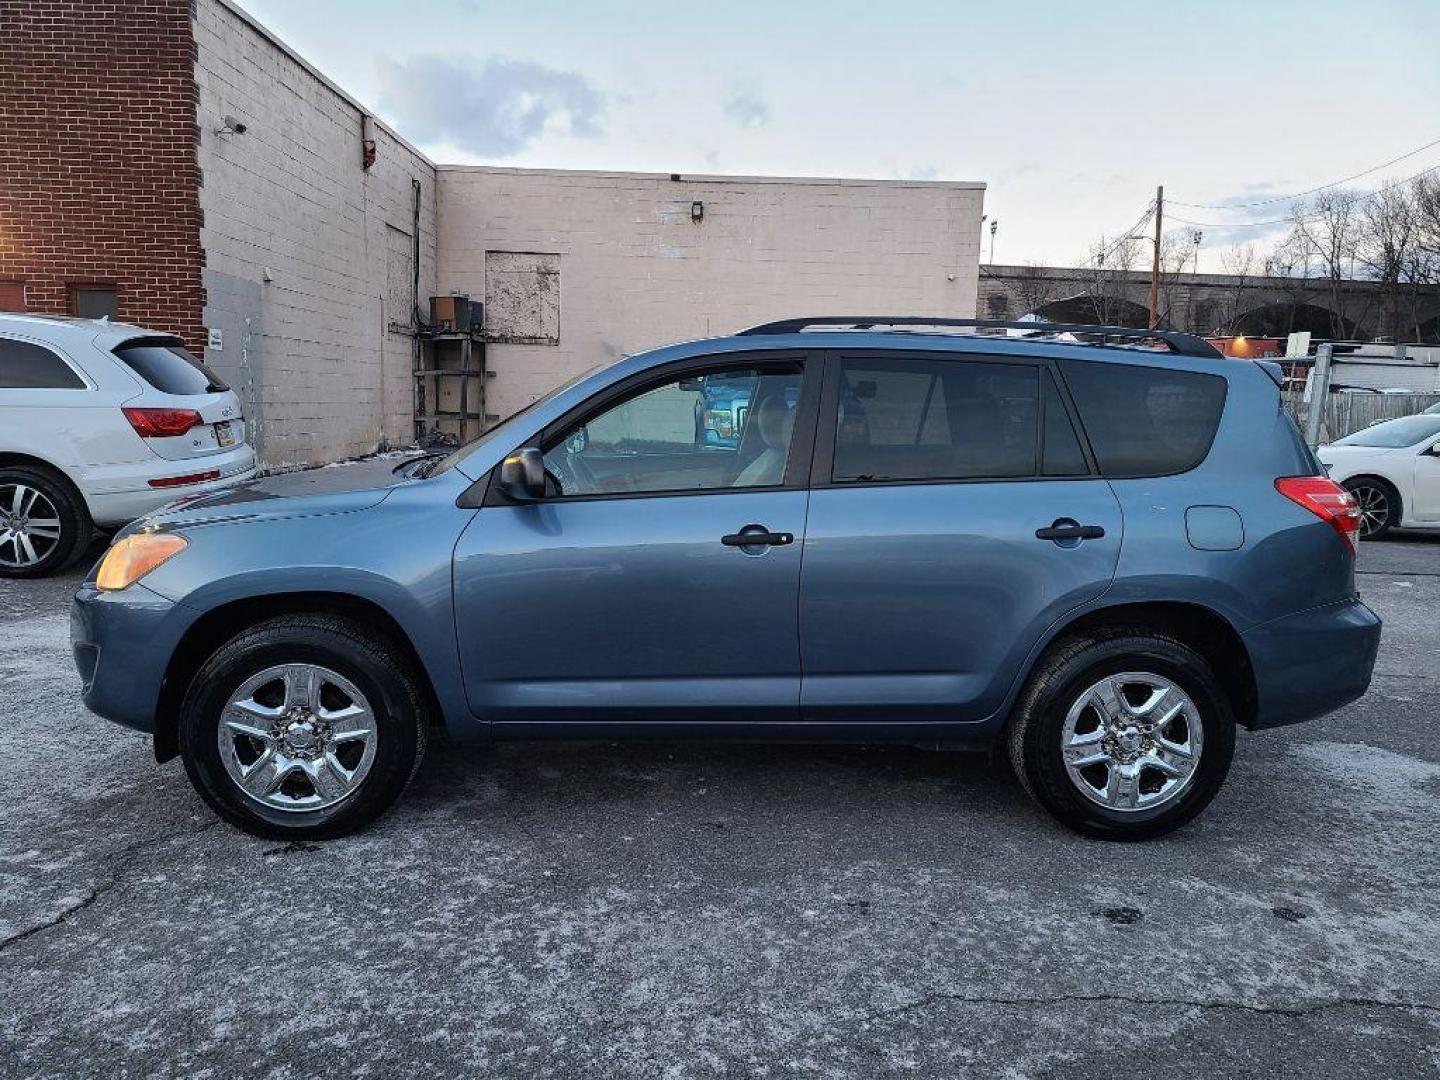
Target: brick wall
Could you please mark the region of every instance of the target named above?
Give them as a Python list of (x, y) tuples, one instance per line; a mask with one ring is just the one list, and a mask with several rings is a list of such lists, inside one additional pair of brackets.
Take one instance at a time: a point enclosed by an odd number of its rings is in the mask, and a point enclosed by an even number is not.
[[(490, 345), (487, 366), (497, 373), (486, 389), (487, 412), (506, 416), (573, 374), (631, 352), (679, 340), (732, 333), (740, 327), (787, 316), (830, 314), (925, 314), (970, 317), (975, 309), (983, 184), (726, 177), (702, 177), (439, 166), (439, 291), (460, 290), (486, 301), (498, 317), (514, 306), (516, 282), (491, 280), (496, 269), (514, 270), (517, 257), (495, 258), (497, 252), (547, 254), (560, 274), (537, 293), (530, 330), (546, 330), (546, 305), (558, 298), (558, 344)], [(704, 205), (697, 223), (691, 213), (696, 201)]]
[(24, 281), (26, 305), (32, 311), (63, 313), (69, 309), (69, 288), (76, 284), (115, 285), (120, 319), (180, 334), (193, 349), (203, 347), (200, 227), (195, 134), (196, 90), (188, 0), (3, 0), (0, 4), (0, 281)]
[[(371, 169), (361, 167), (366, 110), (228, 0), (197, 0), (194, 26), (202, 166), (207, 327), (221, 330), (223, 346), (205, 357), (242, 396), (262, 460), (273, 466), (323, 462), (413, 440), (411, 338), (388, 329), (392, 322), (409, 324), (415, 226), (413, 181), (420, 182), (420, 304), (425, 306), (433, 290), (435, 250), (435, 166), (381, 123), (370, 120), (377, 156)], [(245, 134), (215, 134), (227, 114), (246, 124)]]

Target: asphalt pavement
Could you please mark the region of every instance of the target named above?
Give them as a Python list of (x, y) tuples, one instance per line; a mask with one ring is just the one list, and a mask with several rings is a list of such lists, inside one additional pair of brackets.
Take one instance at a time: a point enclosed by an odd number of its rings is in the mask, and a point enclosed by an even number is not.
[(68, 598), (79, 578), (0, 583), (0, 1077), (222, 1076), (1013, 1077), (1408, 1077), (1440, 1074), (1440, 538), (1410, 535), (1363, 546), (1361, 593), (1386, 621), (1376, 677), (1366, 698), (1321, 722), (1240, 737), (1229, 783), (1198, 822), (1160, 841), (1126, 846), (1083, 840), (1057, 827), (984, 757), (901, 748), (574, 743), (434, 747), (404, 803), (365, 834), (321, 846), (258, 841), (216, 821), (191, 789), (178, 762), (156, 765), (147, 738), (96, 719), (82, 708), (68, 650)]

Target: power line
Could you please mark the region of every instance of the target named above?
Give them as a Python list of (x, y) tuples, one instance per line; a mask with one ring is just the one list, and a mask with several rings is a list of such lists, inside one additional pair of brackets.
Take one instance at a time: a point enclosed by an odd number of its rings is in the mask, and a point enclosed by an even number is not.
[[(1256, 228), (1281, 224), (1302, 223), (1317, 220), (1324, 215), (1301, 216), (1298, 218), (1288, 217), (1252, 222), (1231, 223), (1221, 222), (1198, 222), (1172, 215), (1170, 220), (1193, 226), (1232, 230)], [(1356, 197), (1355, 202), (1366, 201), (1421, 177), (1440, 170), (1440, 165), (1436, 165), (1416, 173), (1406, 178)]]
[(1291, 195), (1279, 196), (1243, 203), (1215, 204), (1201, 204), (1170, 200), (1171, 204), (1200, 209), (1236, 209), (1249, 208), (1296, 200), (1329, 188), (1343, 184), (1391, 166), (1421, 153), (1440, 144), (1440, 137), (1433, 141), (1381, 164), (1366, 169), (1341, 179), (1328, 183)]
[(1119, 249), (1122, 244), (1131, 239), (1138, 230), (1148, 223), (1154, 212), (1156, 204), (1153, 199), (1147, 206), (1139, 219), (1130, 227), (1122, 231), (1111, 244), (1104, 249), (1097, 257), (1097, 261), (1101, 263), (1115, 251)]

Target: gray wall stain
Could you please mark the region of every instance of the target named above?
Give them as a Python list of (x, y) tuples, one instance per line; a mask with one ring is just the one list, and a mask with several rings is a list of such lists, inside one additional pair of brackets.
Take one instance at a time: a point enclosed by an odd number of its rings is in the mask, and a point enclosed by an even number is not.
[(264, 284), (207, 268), (202, 275), (207, 298), (203, 313), (205, 327), (222, 331), (223, 346), (221, 350), (206, 349), (205, 360), (235, 391), (242, 401), (249, 440), (258, 455), (264, 452), (264, 403), (263, 390), (265, 374), (263, 324)]

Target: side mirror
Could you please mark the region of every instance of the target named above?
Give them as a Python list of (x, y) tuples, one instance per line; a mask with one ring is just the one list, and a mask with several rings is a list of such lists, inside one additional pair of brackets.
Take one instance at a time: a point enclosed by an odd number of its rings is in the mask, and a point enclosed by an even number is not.
[(1436, 442), (1429, 447), (1428, 452), (1430, 455), (1440, 457), (1440, 442)]
[(542, 499), (545, 495), (545, 475), (542, 454), (536, 447), (525, 447), (507, 456), (502, 462), (500, 468), (499, 484), (503, 492), (510, 498), (519, 502), (530, 502)]

